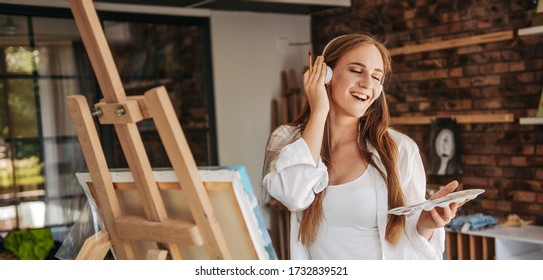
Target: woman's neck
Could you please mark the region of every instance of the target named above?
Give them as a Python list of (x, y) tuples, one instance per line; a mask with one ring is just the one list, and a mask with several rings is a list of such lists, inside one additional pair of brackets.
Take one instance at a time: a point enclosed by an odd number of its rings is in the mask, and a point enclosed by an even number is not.
[(332, 147), (346, 143), (352, 142), (353, 141), (357, 141), (358, 137), (359, 121), (357, 118), (339, 117), (330, 116), (329, 122), (331, 135)]

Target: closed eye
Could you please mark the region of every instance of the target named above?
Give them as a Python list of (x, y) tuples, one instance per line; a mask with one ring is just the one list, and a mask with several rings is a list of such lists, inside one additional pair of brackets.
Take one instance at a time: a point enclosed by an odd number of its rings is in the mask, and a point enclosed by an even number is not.
[[(351, 69), (350, 72), (354, 73), (359, 75), (364, 73), (366, 71), (360, 71), (353, 69)], [(381, 80), (382, 79), (378, 76), (372, 76), (373, 80), (374, 78), (375, 80), (380, 82)]]
[[(359, 75), (364, 73), (365, 72), (372, 75), (372, 78), (381, 83), (384, 73), (385, 72), (381, 69), (377, 68), (371, 69), (371, 73), (370, 70), (365, 64), (358, 62), (352, 62), (347, 65), (354, 67), (349, 69), (351, 72)], [(377, 75), (378, 76), (373, 76), (373, 75)]]

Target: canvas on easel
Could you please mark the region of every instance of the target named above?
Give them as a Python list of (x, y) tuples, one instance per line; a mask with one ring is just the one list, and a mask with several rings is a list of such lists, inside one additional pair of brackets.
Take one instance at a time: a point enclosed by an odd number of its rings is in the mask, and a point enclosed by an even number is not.
[[(103, 230), (88, 238), (84, 245), (86, 251), (78, 254), (78, 259), (101, 258), (95, 251), (105, 251), (110, 245), (116, 259), (159, 259), (163, 258), (178, 259), (204, 258), (209, 259), (230, 259), (241, 256), (233, 254), (227, 236), (232, 227), (246, 226), (247, 231), (256, 227), (246, 215), (236, 223), (221, 223), (221, 213), (217, 213), (218, 202), (211, 199), (211, 192), (205, 186), (165, 88), (161, 86), (146, 91), (143, 95), (127, 97), (122, 84), (94, 6), (91, 0), (68, 0), (69, 4), (104, 97), (102, 101), (94, 105), (92, 114), (85, 98), (79, 95), (67, 96), (66, 101), (88, 168), (87, 177), (82, 178), (88, 190), (87, 196), (93, 200), (104, 226)], [(137, 124), (144, 119), (152, 119), (155, 125), (172, 167), (169, 174), (168, 188), (178, 190), (176, 195), (164, 196), (160, 181), (150, 164)], [(102, 125), (113, 125), (129, 167), (129, 171), (122, 176), (131, 178), (130, 182), (119, 182), (107, 165), (93, 117)], [(240, 235), (249, 241), (247, 247), (257, 252), (263, 247), (249, 235)], [(232, 201), (231, 210), (241, 209), (246, 197)], [(119, 189), (119, 185), (130, 186), (130, 191)], [(227, 195), (220, 195), (218, 201), (229, 199)], [(256, 254), (256, 258), (264, 258), (265, 254)], [(178, 201), (169, 201), (176, 196)], [(187, 246), (194, 250), (184, 250)], [(248, 254), (242, 258), (251, 258)], [(124, 197), (128, 194), (130, 199)]]
[[(277, 258), (274, 250), (255, 195), (253, 191), (244, 166), (228, 166), (224, 167), (200, 167), (199, 172), (203, 181), (211, 202), (215, 210), (233, 259), (246, 260), (268, 260)], [(174, 219), (191, 220), (191, 214), (175, 173), (170, 169), (161, 168), (153, 170), (154, 177), (157, 183), (166, 208)], [(134, 184), (134, 179), (130, 171), (125, 169), (110, 170), (114, 187), (122, 209), (126, 215), (143, 216), (140, 199)], [(187, 259), (209, 259), (204, 246), (186, 246), (182, 244), (178, 244), (181, 254)], [(89, 172), (81, 172), (76, 174), (80, 184), (90, 200), (94, 199), (92, 179)], [(135, 253), (136, 259), (146, 259), (147, 252), (152, 249), (158, 249), (153, 242), (140, 241), (135, 244)]]

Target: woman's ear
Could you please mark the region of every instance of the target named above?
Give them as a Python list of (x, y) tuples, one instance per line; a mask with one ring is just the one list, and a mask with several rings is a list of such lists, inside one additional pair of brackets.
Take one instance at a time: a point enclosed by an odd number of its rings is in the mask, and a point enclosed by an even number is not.
[(326, 83), (328, 84), (325, 84), (326, 91), (329, 96), (330, 96), (331, 92), (331, 83)]

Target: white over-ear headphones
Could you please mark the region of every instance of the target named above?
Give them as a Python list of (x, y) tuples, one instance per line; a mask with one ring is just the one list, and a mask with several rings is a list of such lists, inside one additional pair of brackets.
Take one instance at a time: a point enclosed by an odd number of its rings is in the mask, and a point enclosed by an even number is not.
[[(331, 80), (333, 75), (333, 71), (331, 67), (327, 65), (325, 80), (325, 84), (329, 84)], [(324, 57), (325, 57), (325, 53), (328, 47), (336, 40), (346, 35), (341, 35), (336, 37), (327, 43), (323, 50), (322, 55)], [(382, 93), (383, 87), (382, 83), (379, 84), (378, 97)]]

